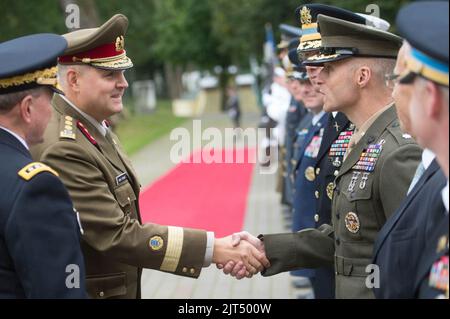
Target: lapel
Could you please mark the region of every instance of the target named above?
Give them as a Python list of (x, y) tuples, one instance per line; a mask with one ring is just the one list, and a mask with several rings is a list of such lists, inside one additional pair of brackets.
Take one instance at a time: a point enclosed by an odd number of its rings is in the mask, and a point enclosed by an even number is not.
[[(122, 172), (125, 172), (124, 166), (115, 149), (97, 129), (81, 114), (77, 111), (71, 106), (62, 98), (58, 94), (54, 94), (53, 103), (55, 107), (55, 110), (63, 116), (68, 115), (74, 118), (75, 122), (79, 120), (85, 127), (98, 144), (100, 151), (109, 162), (117, 169)], [(86, 138), (82, 132), (78, 129), (78, 134), (82, 134), (83, 138)]]
[[(126, 169), (129, 175), (132, 180), (132, 185), (134, 185), (134, 187), (136, 194), (139, 194), (140, 190), (140, 184), (136, 173), (125, 153), (123, 153), (120, 147), (116, 146), (115, 148), (117, 152), (117, 153)], [(112, 138), (116, 141), (118, 141), (118, 139), (116, 135), (112, 132), (111, 133)]]
[(364, 149), (370, 144), (377, 143), (380, 137), (386, 129), (397, 117), (395, 109), (395, 106), (392, 106), (389, 108), (379, 116), (358, 143), (353, 149), (344, 162), (339, 172), (337, 179), (344, 175), (356, 165), (360, 158), (360, 156)]
[(19, 140), (8, 132), (0, 128), (0, 142), (1, 142), (14, 148), (27, 157), (31, 159), (31, 157), (30, 153)]
[[(330, 112), (328, 115), (329, 119), (325, 130), (322, 142), (317, 159), (319, 162), (326, 155), (327, 155), (333, 142), (337, 140), (339, 136), (339, 134), (347, 128), (350, 122), (347, 118), (343, 113), (339, 112), (335, 118)], [(336, 130), (335, 126), (336, 122), (340, 129)]]
[(376, 243), (374, 249), (374, 253), (373, 255), (375, 259), (378, 253), (397, 223), (401, 218), (407, 210), (411, 203), (414, 199), (420, 192), (430, 178), (440, 169), (439, 165), (436, 160), (434, 160), (419, 180), (416, 185), (411, 192), (405, 199), (392, 217), (387, 220), (386, 224), (382, 228), (377, 238)]
[(321, 129), (325, 127), (325, 124), (328, 119), (328, 115), (326, 114), (325, 113), (316, 125), (312, 126), (312, 123), (310, 129), (303, 142), (300, 149), (299, 150), (299, 156), (295, 170), (296, 169), (297, 170), (301, 162), (307, 147), (311, 142), (314, 136), (318, 135), (317, 134), (320, 130)]

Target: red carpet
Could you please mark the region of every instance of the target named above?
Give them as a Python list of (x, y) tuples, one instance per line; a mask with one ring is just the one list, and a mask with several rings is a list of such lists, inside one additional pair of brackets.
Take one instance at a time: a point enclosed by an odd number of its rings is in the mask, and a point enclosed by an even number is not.
[[(222, 153), (222, 158), (229, 158), (229, 156), (246, 155), (244, 163), (223, 164), (189, 163), (181, 163), (167, 174), (143, 191), (140, 197), (140, 206), (143, 223), (148, 222), (166, 225), (179, 226), (202, 229), (215, 232), (216, 237), (221, 237), (229, 235), (234, 232), (242, 230), (246, 209), (248, 192), (250, 187), (254, 164), (248, 162), (249, 155), (255, 157), (255, 150), (240, 149), (242, 150), (218, 151)], [(201, 153), (191, 154), (191, 161), (200, 158)]]

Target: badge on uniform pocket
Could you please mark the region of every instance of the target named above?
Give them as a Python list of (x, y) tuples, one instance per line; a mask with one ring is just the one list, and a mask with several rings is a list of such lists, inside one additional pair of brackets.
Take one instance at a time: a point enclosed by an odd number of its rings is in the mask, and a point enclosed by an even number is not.
[(356, 213), (350, 212), (345, 216), (345, 223), (347, 230), (353, 234), (355, 234), (359, 232), (360, 228), (360, 223), (359, 218)]
[(124, 182), (128, 180), (128, 175), (125, 173), (119, 175), (115, 177), (116, 181), (116, 186), (118, 186)]

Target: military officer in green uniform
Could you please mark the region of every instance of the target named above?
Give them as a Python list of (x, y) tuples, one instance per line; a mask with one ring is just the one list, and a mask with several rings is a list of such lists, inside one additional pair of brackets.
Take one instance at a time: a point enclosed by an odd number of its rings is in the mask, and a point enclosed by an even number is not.
[[(391, 96), (392, 92), (385, 84), (384, 75), (392, 73), (398, 51), (402, 42), (400, 38), (390, 33), (367, 26), (346, 21), (323, 15), (319, 15), (318, 21), (322, 39), (321, 53), (308, 59), (307, 64), (322, 66), (317, 82), (324, 97), (324, 109), (329, 112), (334, 111), (343, 112), (356, 127), (340, 170), (336, 177), (332, 205), (332, 224), (291, 234), (260, 235), (263, 242), (260, 248), (265, 250), (272, 266), (262, 274), (268, 276), (293, 269), (321, 267), (327, 265), (334, 265), (336, 282), (336, 298), (373, 298), (372, 283), (369, 276), (374, 269), (370, 267), (374, 242), (378, 232), (386, 221), (394, 212), (404, 198), (420, 160), (421, 150), (410, 137), (401, 131)], [(247, 236), (248, 240), (253, 241), (254, 237)]]
[(198, 277), (202, 268), (214, 262), (234, 260), (244, 262), (246, 269), (243, 273), (249, 276), (263, 267), (256, 257), (264, 261), (262, 254), (249, 244), (235, 251), (231, 244), (231, 237), (215, 239), (213, 233), (200, 230), (141, 223), (138, 203), (140, 184), (131, 163), (123, 151), (118, 139), (110, 130), (105, 119), (123, 110), (122, 97), (128, 85), (123, 73), (133, 65), (124, 48), (124, 37), (129, 22), (125, 16), (117, 14), (99, 28), (80, 30), (64, 35), (69, 47), (58, 60), (58, 76), (65, 96), (57, 94), (53, 99), (53, 114), (45, 135), (45, 143), (32, 149), (33, 157), (51, 166), (57, 171), (68, 190), (79, 213), (85, 233), (82, 240), (82, 246), (86, 262), (86, 280), (87, 290), (91, 298), (140, 298), (141, 268), (149, 268), (194, 278)]

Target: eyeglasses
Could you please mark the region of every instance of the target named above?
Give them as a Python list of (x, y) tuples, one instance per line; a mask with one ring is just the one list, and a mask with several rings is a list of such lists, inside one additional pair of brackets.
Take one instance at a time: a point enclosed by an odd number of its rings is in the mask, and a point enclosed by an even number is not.
[(401, 76), (398, 80), (399, 83), (402, 84), (406, 85), (408, 84), (412, 84), (417, 76), (418, 76), (418, 74), (413, 72), (409, 72), (406, 74)]
[(385, 85), (390, 88), (392, 88), (398, 83), (400, 76), (400, 74), (391, 73), (389, 74), (385, 74)]

